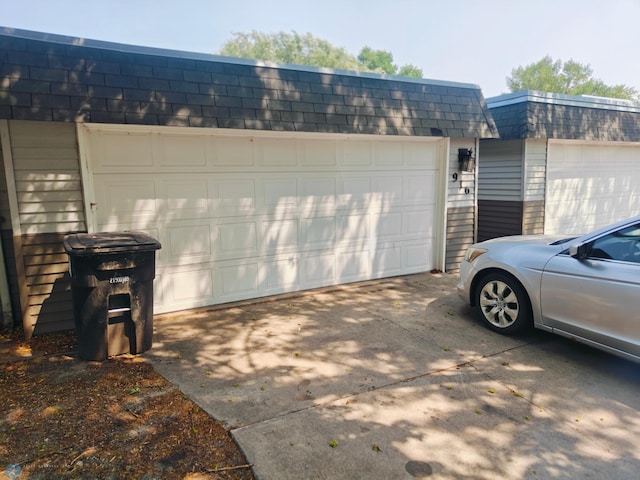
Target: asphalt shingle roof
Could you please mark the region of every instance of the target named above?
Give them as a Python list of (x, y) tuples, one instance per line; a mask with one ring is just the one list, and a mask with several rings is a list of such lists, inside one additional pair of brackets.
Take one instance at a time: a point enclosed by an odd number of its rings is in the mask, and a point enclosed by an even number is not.
[(0, 118), (32, 120), (161, 125), (336, 133), (494, 138), (497, 131), (479, 86), (459, 83), (408, 79), (370, 74), (255, 62), (210, 55), (137, 47), (0, 28)]
[(500, 140), (538, 138), (589, 140), (594, 141), (622, 141), (635, 142), (640, 141), (640, 105), (629, 101), (583, 96), (571, 96), (532, 91), (525, 91), (486, 99), (500, 134)]

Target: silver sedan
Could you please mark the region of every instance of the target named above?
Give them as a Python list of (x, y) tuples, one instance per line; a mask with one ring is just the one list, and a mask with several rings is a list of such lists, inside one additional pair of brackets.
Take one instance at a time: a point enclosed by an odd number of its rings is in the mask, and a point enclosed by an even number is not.
[(631, 360), (640, 362), (640, 215), (579, 237), (521, 236), (503, 237), (475, 244), (469, 248), (461, 265), (458, 292), (462, 299), (474, 307), (480, 319), (491, 329), (506, 334), (519, 332), (531, 326), (568, 337)]

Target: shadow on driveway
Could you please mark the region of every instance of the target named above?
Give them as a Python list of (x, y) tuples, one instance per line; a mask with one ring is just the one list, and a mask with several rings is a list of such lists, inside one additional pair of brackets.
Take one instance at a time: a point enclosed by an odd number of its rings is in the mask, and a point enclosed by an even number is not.
[(515, 339), (498, 335), (481, 326), (455, 292), (456, 276), (446, 274), (423, 274), (384, 280), (286, 298), (205, 311), (191, 312), (156, 322), (154, 348), (145, 355), (160, 373), (214, 417), (228, 425), (260, 479), (380, 479), (427, 478), (476, 479), (515, 478), (636, 478), (640, 467), (640, 368), (634, 364), (537, 330)]

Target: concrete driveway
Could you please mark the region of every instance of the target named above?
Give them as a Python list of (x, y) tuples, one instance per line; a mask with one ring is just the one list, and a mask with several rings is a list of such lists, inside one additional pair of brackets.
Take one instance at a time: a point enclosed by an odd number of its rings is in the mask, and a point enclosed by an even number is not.
[(155, 322), (154, 348), (145, 355), (157, 370), (211, 415), (226, 424), (245, 453), (259, 479), (494, 479), (498, 478), (567, 479), (585, 478), (638, 479), (640, 464), (640, 366), (543, 332), (533, 332), (522, 338), (503, 337), (482, 327), (455, 293), (456, 276), (444, 274), (422, 274), (345, 287), (325, 292), (184, 315)]

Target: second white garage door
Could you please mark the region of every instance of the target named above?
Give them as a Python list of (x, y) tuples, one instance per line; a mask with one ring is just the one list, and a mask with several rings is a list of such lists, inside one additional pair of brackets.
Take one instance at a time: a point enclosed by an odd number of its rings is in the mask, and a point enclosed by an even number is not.
[(616, 143), (565, 141), (549, 141), (548, 151), (545, 217), (545, 233), (552, 234), (560, 233), (575, 234), (585, 233), (591, 230), (635, 215), (640, 214), (640, 143)]
[(438, 187), (446, 153), (444, 139), (403, 139), (368, 136), (316, 135), (159, 127), (85, 125), (81, 127), (82, 154), (86, 157), (85, 199), (91, 206), (90, 221), (93, 231), (144, 230), (159, 239), (163, 247), (157, 254), (155, 312), (159, 313), (342, 283), (425, 271), (440, 265), (442, 246), (436, 243), (443, 233), (444, 201)]

